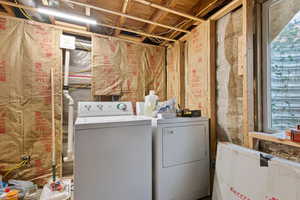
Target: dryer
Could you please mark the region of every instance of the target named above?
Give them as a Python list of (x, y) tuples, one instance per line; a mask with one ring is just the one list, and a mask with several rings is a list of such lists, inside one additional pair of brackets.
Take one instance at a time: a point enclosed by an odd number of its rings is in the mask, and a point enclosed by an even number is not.
[(115, 200), (119, 199), (126, 200), (152, 200), (152, 173), (151, 118), (140, 116), (134, 116), (131, 102), (79, 102), (78, 111), (78, 117), (75, 124), (75, 145), (74, 174), (75, 189), (74, 196), (75, 200), (103, 200)]
[(203, 117), (198, 118), (183, 118), (161, 119), (152, 119), (153, 133), (153, 170), (154, 200), (196, 200), (210, 195), (210, 167), (209, 144), (209, 130), (208, 119)]

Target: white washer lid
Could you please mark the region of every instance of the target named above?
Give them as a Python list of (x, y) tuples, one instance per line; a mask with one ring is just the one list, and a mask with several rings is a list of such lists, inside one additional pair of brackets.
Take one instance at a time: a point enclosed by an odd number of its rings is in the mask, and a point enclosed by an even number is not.
[(133, 115), (129, 116), (120, 116), (100, 117), (78, 117), (75, 123), (75, 128), (77, 129), (81, 129), (100, 128), (114, 127), (127, 126), (146, 125), (152, 126), (151, 125), (151, 119), (153, 118), (142, 116), (135, 116)]

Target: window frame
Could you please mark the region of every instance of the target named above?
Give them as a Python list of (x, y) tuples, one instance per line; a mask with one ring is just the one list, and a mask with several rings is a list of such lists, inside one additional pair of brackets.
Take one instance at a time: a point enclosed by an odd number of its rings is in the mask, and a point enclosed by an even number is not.
[(262, 96), (263, 100), (262, 104), (263, 116), (263, 127), (262, 127), (264, 132), (275, 133), (282, 132), (282, 130), (276, 130), (271, 128), (272, 126), (272, 116), (271, 105), (272, 107), (271, 100), (271, 92), (269, 88), (271, 87), (271, 68), (270, 64), (271, 62), (271, 58), (270, 54), (271, 52), (270, 48), (271, 46), (269, 42), (270, 13), (270, 9), (275, 5), (281, 2), (282, 1), (287, 1), (285, 0), (268, 0), (262, 4), (262, 59), (262, 87), (263, 94)]

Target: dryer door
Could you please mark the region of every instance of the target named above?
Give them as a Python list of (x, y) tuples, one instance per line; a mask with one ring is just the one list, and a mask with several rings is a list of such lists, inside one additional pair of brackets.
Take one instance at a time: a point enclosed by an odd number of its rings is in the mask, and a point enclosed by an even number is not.
[(203, 159), (207, 159), (208, 155), (207, 132), (207, 127), (204, 125), (193, 125), (189, 126), (185, 126), (168, 128), (163, 128), (163, 167), (169, 167), (186, 163), (198, 161)]

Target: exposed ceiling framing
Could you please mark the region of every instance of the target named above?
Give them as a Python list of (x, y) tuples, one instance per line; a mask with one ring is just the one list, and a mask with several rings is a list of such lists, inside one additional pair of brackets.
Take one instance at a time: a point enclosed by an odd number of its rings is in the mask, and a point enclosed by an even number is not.
[[(74, 13), (78, 15), (86, 16), (97, 19), (98, 23), (97, 26), (103, 28), (99, 30), (114, 30), (113, 32), (105, 34), (127, 39), (137, 42), (147, 42), (165, 45), (178, 39), (185, 34), (190, 33), (191, 27), (205, 21), (208, 15), (211, 15), (223, 6), (231, 0), (145, 0), (59, 0), (59, 6), (53, 8), (65, 12)], [(0, 11), (0, 15), (6, 15), (15, 16), (13, 7), (37, 12), (37, 8), (11, 2), (7, 0), (0, 0), (0, 3), (5, 10), (5, 12)], [(93, 31), (97, 33), (97, 30), (86, 24), (80, 25), (76, 23), (72, 24), (68, 21), (60, 21), (52, 16), (49, 16), (50, 22), (57, 25), (82, 30)], [(35, 0), (42, 6), (50, 6), (51, 0)], [(151, 40), (145, 40), (149, 37)], [(153, 41), (151, 38), (157, 39)]]
[[(122, 13), (126, 14), (127, 11), (130, 3), (128, 2), (131, 0), (124, 0), (122, 7)], [(117, 26), (118, 26), (122, 27), (126, 20), (127, 19), (123, 16), (120, 16), (116, 25)], [(115, 32), (115, 36), (118, 36), (120, 34), (120, 30), (116, 30)]]

